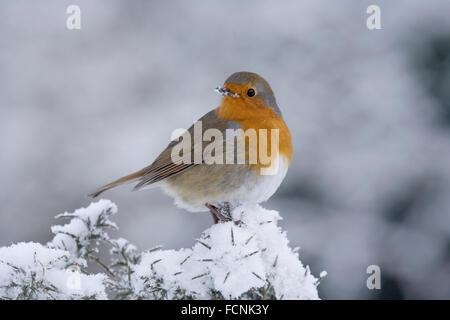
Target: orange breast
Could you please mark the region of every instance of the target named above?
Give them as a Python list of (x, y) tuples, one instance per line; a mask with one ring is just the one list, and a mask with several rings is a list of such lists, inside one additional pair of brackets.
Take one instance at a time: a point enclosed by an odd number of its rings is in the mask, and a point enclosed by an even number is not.
[[(293, 149), (290, 132), (284, 120), (271, 108), (264, 104), (264, 102), (257, 98), (249, 101), (249, 100), (244, 101), (240, 98), (224, 97), (222, 104), (216, 109), (217, 116), (222, 119), (234, 121), (240, 124), (244, 130), (253, 129), (258, 133), (258, 149), (260, 144), (259, 141), (260, 138), (259, 129), (267, 129), (267, 143), (268, 155), (270, 155), (271, 145), (271, 129), (278, 129), (279, 137), (279, 144), (278, 149), (279, 155), (285, 157), (290, 164)], [(260, 163), (259, 158), (259, 148), (258, 150), (258, 166), (265, 166)]]

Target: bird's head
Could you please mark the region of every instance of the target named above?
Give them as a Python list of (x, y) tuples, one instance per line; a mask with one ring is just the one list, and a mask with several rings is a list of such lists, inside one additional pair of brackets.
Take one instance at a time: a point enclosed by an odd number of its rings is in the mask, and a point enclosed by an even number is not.
[(252, 115), (263, 112), (274, 112), (281, 117), (281, 112), (277, 104), (272, 90), (267, 81), (256, 73), (246, 72), (236, 72), (227, 78), (223, 86), (216, 88), (216, 91), (224, 97), (221, 105), (222, 111), (233, 114), (236, 118)]

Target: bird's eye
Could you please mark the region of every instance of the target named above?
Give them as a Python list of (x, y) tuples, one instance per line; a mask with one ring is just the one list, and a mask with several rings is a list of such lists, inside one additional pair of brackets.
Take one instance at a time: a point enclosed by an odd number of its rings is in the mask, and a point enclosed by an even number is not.
[(248, 97), (252, 97), (255, 96), (256, 93), (254, 89), (250, 88), (249, 90), (248, 88), (247, 95)]

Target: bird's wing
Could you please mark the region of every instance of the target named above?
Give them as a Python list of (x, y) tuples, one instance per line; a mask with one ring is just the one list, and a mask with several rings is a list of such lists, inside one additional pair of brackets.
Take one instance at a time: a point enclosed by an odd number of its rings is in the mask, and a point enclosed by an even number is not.
[[(173, 161), (172, 156), (172, 151), (174, 147), (178, 145), (180, 138), (170, 142), (166, 148), (156, 159), (151, 165), (131, 174), (116, 180), (106, 185), (101, 187), (89, 194), (90, 197), (96, 197), (105, 191), (120, 185), (127, 183), (139, 181), (133, 190), (137, 190), (185, 171), (201, 163), (194, 163), (194, 150), (201, 150), (202, 154), (205, 146), (211, 142), (204, 142), (201, 137), (199, 142), (194, 137), (194, 124), (186, 131), (191, 135), (189, 153), (192, 160), (187, 163), (181, 160)], [(213, 128), (217, 129), (223, 134), (227, 128), (231, 128), (235, 129), (241, 127), (238, 123), (218, 118), (216, 114), (216, 110), (212, 110), (197, 121), (201, 121), (202, 127), (202, 138), (205, 131)], [(224, 140), (224, 150), (229, 142)]]
[[(210, 142), (196, 139), (194, 139), (194, 124), (187, 131), (191, 138), (190, 155), (189, 154), (190, 159), (189, 163), (185, 163), (181, 160), (174, 162), (172, 158), (172, 152), (174, 147), (180, 142), (180, 138), (170, 142), (166, 149), (162, 152), (150, 166), (146, 168), (145, 172), (139, 178), (139, 183), (135, 186), (134, 190), (137, 190), (149, 185), (180, 173), (189, 169), (199, 164), (200, 163), (194, 163), (194, 150), (200, 150), (203, 152), (204, 149)], [(235, 122), (221, 119), (217, 117), (215, 109), (208, 113), (198, 120), (202, 126), (202, 138), (205, 131), (212, 128), (217, 129), (223, 134), (227, 128), (236, 128), (241, 127)], [(181, 152), (180, 157), (184, 156)], [(224, 143), (228, 143), (225, 140)]]

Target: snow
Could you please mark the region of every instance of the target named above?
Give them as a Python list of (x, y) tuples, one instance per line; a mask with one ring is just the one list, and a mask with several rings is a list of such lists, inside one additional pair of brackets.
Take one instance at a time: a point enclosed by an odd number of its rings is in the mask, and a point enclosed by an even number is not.
[[(317, 286), (326, 273), (322, 272), (319, 279), (315, 278), (299, 259), (298, 250), (290, 248), (286, 234), (277, 224), (281, 218), (277, 211), (265, 209), (255, 204), (241, 206), (233, 210), (232, 215), (238, 222), (217, 223), (204, 231), (193, 247), (176, 250), (162, 250), (159, 246), (139, 254), (136, 247), (123, 238), (111, 239), (105, 230), (118, 227), (108, 219), (118, 211), (116, 205), (108, 200), (101, 200), (71, 213), (64, 213), (57, 216), (71, 219), (67, 224), (50, 228), (56, 237), (45, 246), (32, 242), (15, 244), (0, 248), (0, 297), (12, 299), (107, 299), (107, 289), (117, 296), (130, 299), (256, 299), (318, 299)], [(100, 242), (111, 246), (112, 265), (99, 261), (98, 251)], [(87, 274), (85, 269), (91, 261), (99, 263), (107, 273)]]
[(112, 252), (118, 252), (123, 250), (125, 254), (131, 254), (135, 252), (137, 250), (136, 246), (133, 245), (129, 243), (129, 241), (123, 238), (117, 238), (119, 239), (114, 239), (110, 241), (115, 245), (113, 249), (112, 248)]
[[(106, 299), (106, 293), (103, 283), (105, 276), (101, 274), (91, 275), (86, 275), (76, 271), (67, 271), (67, 263), (70, 259), (70, 253), (63, 250), (48, 248), (38, 243), (30, 242), (22, 242), (11, 246), (0, 248), (0, 298), (8, 298), (55, 299), (75, 299), (83, 297), (94, 297), (97, 299)], [(28, 293), (24, 290), (24, 288), (29, 288)], [(69, 285), (73, 282), (74, 286)], [(74, 283), (72, 279), (76, 280)]]
[[(76, 217), (80, 219), (85, 221), (89, 221), (91, 225), (95, 225), (101, 216), (104, 210), (109, 210), (113, 214), (117, 213), (117, 206), (109, 200), (104, 199), (100, 199), (99, 201), (91, 203), (87, 208), (81, 208), (76, 210), (72, 213), (65, 212), (56, 216), (56, 218), (65, 217)], [(113, 225), (115, 223), (109, 222)]]
[(50, 227), (55, 236), (49, 246), (67, 250), (79, 256), (83, 256), (87, 253), (83, 249), (88, 245), (91, 236), (92, 237), (105, 240), (109, 238), (106, 232), (99, 228), (99, 226), (103, 226), (117, 229), (117, 225), (108, 219), (108, 217), (117, 213), (117, 206), (109, 200), (100, 199), (99, 201), (92, 203), (86, 208), (81, 208), (76, 210), (72, 213), (65, 212), (56, 216), (56, 218), (71, 218), (70, 222), (62, 226), (59, 225)]
[(56, 216), (70, 218), (70, 222), (62, 226), (50, 227), (55, 236), (47, 245), (31, 242), (22, 242), (6, 247), (0, 247), (0, 298), (19, 299), (85, 299), (89, 298), (102, 299), (107, 299), (105, 282), (107, 278), (105, 274), (86, 274), (81, 272), (81, 267), (86, 267), (90, 252), (91, 239), (109, 239), (104, 229), (117, 226), (107, 218), (117, 212), (117, 206), (108, 200), (101, 200), (90, 205), (86, 208), (81, 208), (71, 213), (66, 212)]
[(180, 288), (191, 294), (194, 298), (205, 299), (210, 299), (211, 289), (218, 291), (226, 298), (234, 299), (240, 297), (251, 289), (263, 287), (269, 282), (273, 287), (277, 299), (318, 299), (316, 284), (318, 279), (311, 275), (308, 267), (304, 267), (298, 257), (298, 253), (294, 251), (288, 246), (289, 242), (284, 232), (277, 225), (277, 221), (281, 219), (277, 211), (267, 210), (258, 205), (245, 205), (235, 209), (232, 213), (233, 217), (238, 217), (241, 222), (238, 226), (233, 222), (222, 223), (214, 225), (204, 231), (201, 237), (192, 249), (172, 250), (159, 250), (143, 254), (141, 263), (134, 268), (133, 285), (137, 291), (144, 290), (143, 282), (153, 281), (157, 279), (163, 279), (165, 290), (173, 292), (175, 288)]

